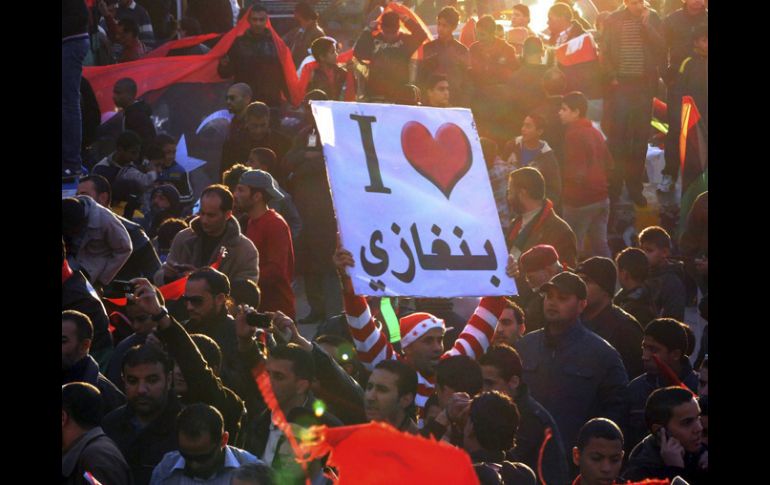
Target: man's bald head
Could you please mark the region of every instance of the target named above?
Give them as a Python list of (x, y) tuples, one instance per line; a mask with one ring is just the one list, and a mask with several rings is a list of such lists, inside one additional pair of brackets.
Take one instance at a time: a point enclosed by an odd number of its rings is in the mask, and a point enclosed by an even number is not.
[(231, 86), (231, 88), (229, 89), (237, 91), (241, 95), (250, 99), (252, 96), (252, 91), (250, 87), (247, 83), (236, 83)]
[(226, 103), (228, 110), (236, 116), (240, 116), (244, 114), (246, 108), (251, 101), (252, 91), (249, 85), (245, 83), (235, 83), (228, 89), (226, 97)]
[(121, 78), (114, 83), (113, 90), (113, 100), (116, 106), (120, 108), (125, 108), (134, 102), (137, 92), (137, 83), (131, 78)]

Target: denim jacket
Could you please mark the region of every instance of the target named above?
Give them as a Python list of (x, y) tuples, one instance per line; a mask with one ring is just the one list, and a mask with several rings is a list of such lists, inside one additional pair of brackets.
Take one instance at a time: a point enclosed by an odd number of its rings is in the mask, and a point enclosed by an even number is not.
[(576, 440), (580, 427), (589, 419), (595, 417), (607, 417), (622, 426), (624, 411), (624, 393), (628, 380), (620, 355), (609, 343), (589, 330), (579, 320), (564, 333), (555, 337), (546, 334), (546, 328), (525, 335), (516, 345), (523, 364), (523, 380), (528, 386), (532, 396), (551, 413), (561, 433), (567, 456)]

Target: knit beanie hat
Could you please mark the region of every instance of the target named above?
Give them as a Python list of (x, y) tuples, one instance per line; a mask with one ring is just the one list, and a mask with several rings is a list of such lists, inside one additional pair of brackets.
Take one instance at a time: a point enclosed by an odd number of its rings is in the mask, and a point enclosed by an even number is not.
[(614, 261), (609, 258), (596, 256), (588, 259), (579, 264), (575, 272), (579, 275), (584, 275), (593, 281), (610, 296), (614, 296), (617, 276), (617, 272)]
[(438, 328), (445, 329), (444, 321), (428, 313), (418, 312), (403, 317), (399, 320), (401, 337), (401, 346), (403, 350), (430, 330), (434, 328)]

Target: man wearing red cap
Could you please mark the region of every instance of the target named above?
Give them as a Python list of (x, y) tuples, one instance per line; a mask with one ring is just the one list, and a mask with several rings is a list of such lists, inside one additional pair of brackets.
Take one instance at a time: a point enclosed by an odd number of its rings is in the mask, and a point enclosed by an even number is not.
[(558, 262), (559, 255), (553, 246), (543, 244), (539, 244), (526, 251), (521, 255), (518, 265), (521, 277), (526, 281), (527, 286), (518, 286), (519, 294), (514, 298), (524, 307), (528, 331), (532, 331), (542, 328), (544, 320), (543, 309), (543, 295), (539, 292), (539, 288), (557, 274), (563, 271), (563, 266)]
[(505, 306), (503, 297), (484, 297), (450, 350), (444, 352), (443, 339), (445, 331), (444, 321), (428, 313), (420, 312), (408, 315), (400, 319), (401, 353), (397, 353), (386, 336), (380, 329), (372, 316), (365, 297), (354, 294), (351, 280), (344, 269), (355, 264), (352, 254), (343, 248), (338, 248), (333, 259), (341, 279), (343, 287), (344, 306), (348, 324), (360, 361), (370, 370), (384, 359), (402, 359), (417, 371), (418, 387), (415, 402), (418, 409), (418, 416), (422, 416), (425, 403), (435, 389), (436, 367), (440, 359), (456, 355), (466, 355), (475, 359), (482, 355), (488, 347), (493, 335), (498, 320)]

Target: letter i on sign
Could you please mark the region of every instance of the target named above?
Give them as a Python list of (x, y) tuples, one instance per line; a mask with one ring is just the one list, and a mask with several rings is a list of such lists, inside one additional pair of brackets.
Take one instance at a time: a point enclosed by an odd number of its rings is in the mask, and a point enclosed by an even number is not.
[(376, 122), (376, 117), (350, 114), (350, 118), (354, 120), (358, 123), (364, 150), (367, 162), (367, 167), (370, 179), (370, 184), (365, 187), (366, 192), (390, 194), (393, 190), (384, 186), (374, 145), (371, 123)]

